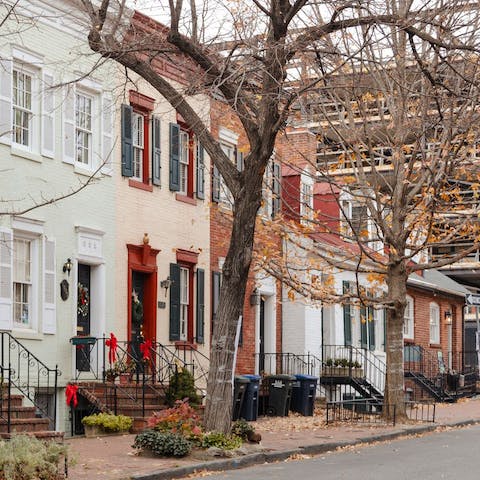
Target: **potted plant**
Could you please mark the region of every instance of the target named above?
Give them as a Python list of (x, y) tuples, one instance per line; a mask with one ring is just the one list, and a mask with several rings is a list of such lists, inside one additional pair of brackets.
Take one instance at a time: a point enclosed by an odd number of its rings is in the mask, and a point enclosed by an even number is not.
[(133, 424), (132, 418), (124, 415), (116, 415), (104, 413), (100, 413), (91, 415), (82, 418), (82, 423), (85, 428), (85, 435), (90, 438), (92, 437), (113, 434), (125, 433), (129, 431)]
[(136, 369), (136, 364), (133, 360), (131, 361), (122, 360), (117, 362), (113, 365), (118, 375), (119, 379), (119, 383), (123, 385), (127, 384), (132, 381), (133, 374)]
[(351, 376), (357, 378), (363, 377), (363, 369), (361, 368), (361, 364), (357, 361), (351, 361), (345, 358), (334, 358), (336, 359), (329, 358), (325, 362), (321, 372), (322, 376), (331, 377), (346, 377)]

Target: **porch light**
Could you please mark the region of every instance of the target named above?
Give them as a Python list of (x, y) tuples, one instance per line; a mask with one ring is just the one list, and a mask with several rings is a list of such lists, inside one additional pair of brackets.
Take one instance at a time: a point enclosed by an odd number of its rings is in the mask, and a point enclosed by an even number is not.
[(255, 306), (260, 304), (260, 294), (257, 288), (255, 288), (252, 293), (250, 297), (250, 304), (251, 306)]
[(68, 274), (69, 277), (71, 270), (73, 266), (71, 259), (72, 258), (68, 258), (66, 262), (64, 263), (63, 268), (63, 272)]
[(453, 320), (452, 312), (449, 310), (448, 310), (444, 312), (445, 322), (447, 325), (452, 324), (452, 318)]
[(165, 289), (165, 297), (167, 294), (167, 292), (169, 288), (170, 287), (172, 282), (169, 276), (166, 279), (161, 281), (160, 283), (160, 287)]

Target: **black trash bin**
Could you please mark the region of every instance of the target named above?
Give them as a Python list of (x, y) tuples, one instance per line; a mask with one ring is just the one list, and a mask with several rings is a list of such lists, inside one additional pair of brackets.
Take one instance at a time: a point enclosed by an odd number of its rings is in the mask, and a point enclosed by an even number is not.
[(242, 376), (235, 376), (234, 379), (233, 407), (232, 413), (232, 417), (233, 421), (240, 419), (240, 414), (244, 400), (246, 390), (247, 386), (250, 382), (249, 379)]
[(260, 382), (261, 376), (251, 374), (243, 375), (243, 377), (247, 378), (251, 381), (247, 385), (244, 398), (242, 407), (240, 413), (240, 417), (247, 421), (253, 421), (257, 420), (259, 408), (259, 392)]
[(272, 375), (265, 378), (268, 385), (268, 394), (269, 392), (268, 402), (266, 410), (266, 414), (270, 416), (288, 416), (288, 414), (290, 407), (292, 384), (296, 379), (294, 376), (288, 375)]
[(313, 416), (314, 410), (314, 403), (318, 378), (314, 376), (297, 374), (295, 375), (296, 379), (292, 386), (291, 410), (300, 413), (305, 416)]

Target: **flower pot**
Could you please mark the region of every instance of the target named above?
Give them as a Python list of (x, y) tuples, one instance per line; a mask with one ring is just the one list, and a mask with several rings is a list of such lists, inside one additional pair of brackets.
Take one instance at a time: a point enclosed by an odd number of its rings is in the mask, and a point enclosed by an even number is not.
[(88, 438), (93, 438), (101, 436), (107, 436), (122, 435), (128, 433), (128, 431), (108, 432), (104, 430), (100, 427), (96, 425), (85, 425), (84, 428), (85, 432), (85, 436)]
[(129, 384), (132, 380), (133, 373), (122, 373), (120, 374), (119, 375), (119, 383), (120, 385), (124, 385)]

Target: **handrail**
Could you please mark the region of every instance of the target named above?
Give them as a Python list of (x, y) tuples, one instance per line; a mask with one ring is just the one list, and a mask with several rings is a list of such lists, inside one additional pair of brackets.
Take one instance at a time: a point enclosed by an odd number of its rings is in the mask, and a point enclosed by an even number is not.
[(331, 373), (335, 363), (342, 365), (349, 370), (349, 376), (361, 377), (366, 379), (378, 392), (383, 393), (385, 388), (386, 365), (384, 361), (369, 350), (364, 349), (348, 345), (323, 345), (322, 352), (322, 369), (324, 373)]
[[(51, 420), (56, 429), (57, 405), (57, 395), (58, 377), (62, 374), (57, 365), (55, 368), (50, 368), (20, 342), (8, 332), (0, 332), (1, 336), (1, 351), (0, 355), (2, 370), (2, 374), (6, 364), (8, 364), (9, 376), (9, 390), (12, 386), (16, 389), (30, 401), (41, 412), (43, 416)], [(46, 402), (41, 402), (36, 398), (36, 394), (43, 391), (49, 395), (53, 395), (53, 398), (47, 397)]]
[(306, 374), (316, 376), (320, 375), (321, 360), (315, 355), (310, 353), (304, 354), (296, 354), (288, 352), (283, 352), (281, 353), (255, 353), (253, 357), (263, 360), (263, 364), (265, 367), (261, 373), (274, 373), (272, 372), (283, 374)]

